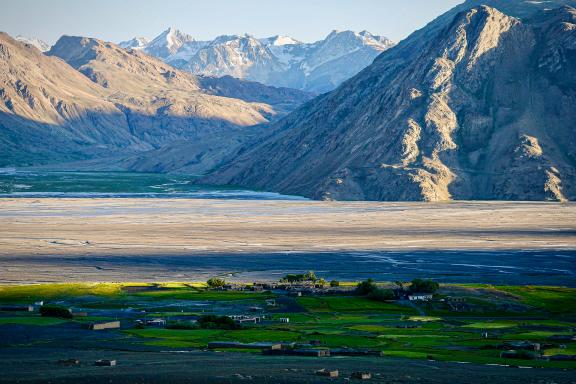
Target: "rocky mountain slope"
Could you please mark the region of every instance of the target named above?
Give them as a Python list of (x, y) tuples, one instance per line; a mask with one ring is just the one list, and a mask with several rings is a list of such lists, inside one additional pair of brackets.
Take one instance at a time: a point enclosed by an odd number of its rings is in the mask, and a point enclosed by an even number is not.
[[(310, 44), (300, 42), (288, 36), (277, 36), (261, 39), (248, 35), (221, 36), (211, 41), (199, 41), (170, 27), (150, 43), (140, 48), (150, 55), (158, 57), (174, 66), (194, 74), (215, 77), (228, 76), (260, 82), (269, 85), (299, 89), (319, 93), (331, 90), (370, 64), (379, 54), (394, 45), (389, 39), (373, 35), (366, 31), (358, 33), (350, 31), (334, 31), (328, 35), (326, 39)], [(122, 43), (126, 46), (133, 46), (140, 43), (134, 41)]]
[[(202, 143), (213, 143), (219, 138), (224, 148), (228, 142), (230, 151), (246, 136), (254, 133), (250, 127), (265, 123), (279, 115), (274, 106), (260, 100), (277, 103), (280, 113), (288, 112), (311, 97), (300, 91), (279, 89), (233, 80), (201, 79), (171, 67), (160, 60), (135, 50), (125, 50), (113, 44), (94, 39), (78, 37), (62, 37), (46, 55), (32, 46), (18, 42), (4, 33), (0, 37), (0, 149), (0, 165), (20, 165), (73, 160), (105, 156), (109, 158), (155, 150), (171, 144), (189, 142), (199, 153), (187, 153), (202, 168), (202, 152), (211, 150)], [(249, 102), (235, 98), (236, 94), (245, 95)]]
[(33, 46), (19, 42), (4, 33), (0, 34), (0, 165), (31, 164), (39, 162), (78, 159), (88, 156), (115, 152), (120, 149), (126, 150), (153, 149), (131, 135), (129, 127), (122, 112), (111, 102), (106, 100), (106, 90), (93, 82), (58, 58), (46, 56)]
[(398, 45), (378, 57), (372, 65), (331, 93), (324, 95), (293, 113), (273, 127), (276, 132), (255, 148), (246, 148), (240, 156), (204, 181), (213, 183), (231, 184), (323, 199), (356, 200), (410, 200), (443, 201), (455, 199), (563, 200), (576, 198), (576, 9), (566, 6), (549, 10), (554, 6), (575, 3), (571, 1), (530, 2), (519, 0), (484, 0), (522, 18), (518, 19), (489, 6), (477, 6), (478, 1), (470, 1), (442, 16)]

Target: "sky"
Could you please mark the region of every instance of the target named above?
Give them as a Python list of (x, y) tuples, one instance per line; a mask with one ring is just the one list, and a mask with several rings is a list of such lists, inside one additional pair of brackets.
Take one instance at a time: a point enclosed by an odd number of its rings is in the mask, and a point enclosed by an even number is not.
[(323, 38), (332, 30), (366, 30), (398, 41), (464, 0), (216, 0), (0, 0), (0, 29), (14, 36), (21, 35), (39, 38), (51, 44), (64, 34), (99, 38), (107, 41), (118, 42), (137, 36), (153, 38), (169, 27), (174, 27), (200, 40), (208, 40), (224, 34), (249, 34), (259, 37), (278, 35), (288, 35), (305, 42), (316, 41)]

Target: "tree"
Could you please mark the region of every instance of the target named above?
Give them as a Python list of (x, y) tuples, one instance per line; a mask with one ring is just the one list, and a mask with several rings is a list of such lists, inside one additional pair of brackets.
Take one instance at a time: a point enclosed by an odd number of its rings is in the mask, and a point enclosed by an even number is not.
[(368, 279), (368, 280), (362, 282), (357, 285), (356, 292), (359, 295), (365, 296), (368, 295), (378, 289), (376, 285), (372, 279)]
[(289, 274), (285, 276), (284, 277), (281, 281), (291, 283), (303, 281), (304, 275)]
[(226, 284), (225, 280), (216, 278), (211, 278), (207, 281), (207, 285), (211, 288), (220, 288), (225, 286)]
[(306, 281), (316, 282), (318, 279), (313, 271), (309, 271), (303, 275)]
[(340, 282), (336, 280), (332, 280), (330, 283), (330, 287), (335, 288), (335, 287), (339, 287), (340, 286)]
[(40, 312), (41, 316), (46, 317), (51, 317), (68, 319), (72, 319), (73, 317), (71, 311), (67, 308), (60, 306), (51, 305), (48, 305), (40, 307)]
[(198, 324), (201, 328), (206, 329), (215, 329), (234, 330), (239, 329), (242, 327), (233, 320), (233, 319), (227, 316), (206, 315), (202, 316), (198, 319)]
[(281, 282), (293, 283), (300, 282), (315, 282), (319, 280), (313, 271), (309, 271), (304, 274), (288, 274), (281, 279)]
[(324, 278), (321, 278), (317, 280), (316, 283), (318, 285), (321, 287), (325, 287), (328, 283), (327, 282)]
[(438, 283), (431, 280), (415, 279), (411, 282), (409, 289), (410, 293), (434, 293), (438, 291), (439, 287)]
[(368, 298), (372, 300), (379, 301), (388, 301), (393, 300), (395, 299), (395, 295), (393, 291), (389, 289), (377, 289), (368, 294)]

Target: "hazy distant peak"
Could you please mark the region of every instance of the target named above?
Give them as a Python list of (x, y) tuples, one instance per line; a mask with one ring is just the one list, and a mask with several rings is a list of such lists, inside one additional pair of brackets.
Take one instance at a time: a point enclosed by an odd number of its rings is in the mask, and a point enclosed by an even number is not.
[(143, 37), (135, 37), (133, 39), (121, 42), (118, 44), (121, 48), (130, 49), (144, 49), (149, 42), (150, 42), (147, 38)]
[(161, 58), (165, 58), (176, 53), (186, 42), (195, 41), (193, 37), (180, 31), (174, 27), (170, 27), (164, 31), (150, 42), (150, 43), (146, 45), (145, 51), (150, 54)]
[(277, 46), (291, 45), (302, 44), (301, 42), (289, 36), (281, 35), (276, 35), (271, 37), (263, 39), (262, 40), (263, 43), (268, 45)]
[(20, 42), (34, 46), (42, 52), (46, 52), (50, 49), (50, 45), (42, 40), (41, 40), (37, 38), (32, 38), (21, 35), (17, 35), (15, 39)]
[(279, 87), (287, 87), (319, 93), (331, 90), (370, 64), (381, 53), (395, 44), (387, 38), (375, 35), (365, 30), (361, 32), (333, 30), (325, 39), (312, 43), (305, 43), (288, 36), (280, 34), (265, 38), (259, 38), (247, 33), (243, 34), (221, 35), (210, 41), (200, 41), (172, 27), (167, 29), (149, 43), (134, 39), (128, 42), (121, 43), (121, 47), (141, 49), (149, 55), (154, 56), (177, 68), (182, 69), (197, 75), (218, 77), (229, 76)]

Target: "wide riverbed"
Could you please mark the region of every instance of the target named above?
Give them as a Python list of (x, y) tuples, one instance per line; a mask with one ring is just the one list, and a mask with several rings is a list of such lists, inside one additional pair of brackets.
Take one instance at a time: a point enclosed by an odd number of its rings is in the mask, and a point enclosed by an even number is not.
[(17, 283), (69, 281), (156, 281), (203, 280), (209, 276), (220, 275), (239, 280), (276, 278), (286, 273), (313, 270), (328, 278), (351, 279), (405, 280), (415, 277), (432, 277), (444, 282), (467, 282), (563, 285), (576, 286), (576, 204), (483, 202), (461, 202), (446, 204), (402, 203), (345, 203), (279, 200), (84, 198), (2, 198), (0, 202), (0, 283)]

